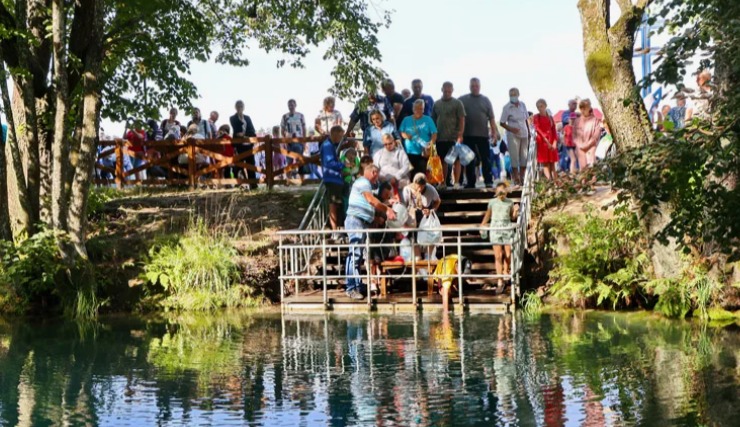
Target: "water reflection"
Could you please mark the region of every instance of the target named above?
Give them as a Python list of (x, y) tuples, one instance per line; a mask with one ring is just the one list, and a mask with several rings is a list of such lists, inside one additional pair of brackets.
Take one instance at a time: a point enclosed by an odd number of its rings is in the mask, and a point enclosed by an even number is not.
[(0, 323), (0, 423), (7, 425), (136, 425), (169, 424), (342, 426), (563, 425), (733, 425), (740, 415), (740, 334), (736, 327), (715, 329), (685, 322), (668, 321), (643, 314), (566, 313), (527, 319), (492, 315), (282, 316), (278, 313), (222, 313), (216, 316), (180, 315), (164, 318), (114, 318), (95, 323)]

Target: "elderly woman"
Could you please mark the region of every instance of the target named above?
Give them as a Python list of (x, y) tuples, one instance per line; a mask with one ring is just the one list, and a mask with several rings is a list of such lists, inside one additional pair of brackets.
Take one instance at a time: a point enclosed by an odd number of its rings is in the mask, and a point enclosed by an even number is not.
[(384, 182), (389, 182), (396, 194), (409, 184), (408, 175), (410, 171), (410, 163), (407, 155), (398, 145), (392, 134), (387, 133), (382, 136), (384, 148), (376, 152), (373, 157), (373, 163), (380, 168), (380, 180)]
[(363, 134), (363, 145), (370, 156), (373, 156), (384, 148), (384, 143), (383, 139), (384, 135), (390, 135), (396, 143), (400, 145), (400, 136), (391, 122), (387, 121), (385, 115), (379, 110), (373, 110), (370, 114), (370, 120), (371, 124), (366, 128)]
[(404, 139), (404, 146), (410, 162), (415, 172), (426, 172), (427, 160), (429, 153), (430, 147), (435, 145), (437, 137), (437, 128), (432, 118), (424, 115), (425, 100), (421, 99), (417, 99), (413, 104), (413, 115), (404, 118), (400, 128), (400, 132)]
[(594, 165), (595, 159), (596, 148), (601, 136), (601, 121), (595, 116), (589, 99), (583, 99), (579, 104), (579, 109), (582, 115), (573, 121), (573, 140), (576, 147), (576, 154), (579, 166), (582, 170)]
[[(406, 207), (411, 217), (415, 219), (416, 225), (420, 224), (422, 218), (429, 216), (433, 212), (437, 212), (441, 204), (441, 199), (438, 192), (432, 185), (428, 184), (424, 173), (417, 173), (414, 177), (413, 182), (409, 185), (405, 187), (402, 193), (402, 202)], [(420, 249), (417, 245), (416, 250), (416, 256), (420, 255)]]

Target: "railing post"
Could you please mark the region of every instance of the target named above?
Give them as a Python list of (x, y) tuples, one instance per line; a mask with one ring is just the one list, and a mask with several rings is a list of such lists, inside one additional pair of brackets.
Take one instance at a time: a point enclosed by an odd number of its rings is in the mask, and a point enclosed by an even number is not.
[(272, 140), (271, 136), (267, 135), (264, 143), (265, 155), (265, 169), (266, 184), (268, 189), (272, 189), (274, 185), (273, 155), (273, 147)]
[(119, 190), (123, 188), (124, 175), (123, 148), (123, 140), (119, 139), (115, 139), (115, 153), (116, 157), (115, 174), (115, 178), (114, 176), (116, 186)]
[[(457, 265), (458, 278), (459, 292), (459, 303), (461, 314), (463, 311), (464, 306), (463, 299), (463, 290), (462, 267), (463, 267), (462, 262), (461, 230), (458, 230), (457, 235), (457, 252), (458, 256)], [(450, 286), (450, 292), (452, 289)], [(450, 296), (448, 294), (448, 299)]]
[(283, 246), (284, 236), (280, 234), (279, 239), (278, 251), (279, 261), (279, 269), (280, 279), (279, 277), (280, 287), (281, 307), (283, 306), (284, 300), (285, 279), (284, 278), (285, 274), (283, 253), (284, 249)]
[(327, 272), (327, 262), (326, 257), (327, 259), (326, 248), (326, 234), (322, 232), (321, 236), (322, 252), (322, 271), (323, 293), (323, 302), (325, 309), (328, 309), (328, 295)]
[(372, 275), (370, 244), (370, 234), (369, 229), (362, 230), (365, 234), (365, 260), (367, 276), (367, 305), (370, 310), (372, 303), (371, 293)]
[(196, 169), (196, 159), (195, 144), (195, 140), (191, 138), (187, 139), (188, 161), (188, 176), (190, 188), (191, 190), (195, 188), (196, 180), (196, 175), (195, 177)]
[(417, 293), (416, 268), (416, 257), (415, 253), (416, 247), (415, 248), (416, 243), (415, 239), (410, 239), (411, 243), (411, 249), (412, 267), (411, 271), (412, 275), (412, 295), (413, 305), (418, 309)]

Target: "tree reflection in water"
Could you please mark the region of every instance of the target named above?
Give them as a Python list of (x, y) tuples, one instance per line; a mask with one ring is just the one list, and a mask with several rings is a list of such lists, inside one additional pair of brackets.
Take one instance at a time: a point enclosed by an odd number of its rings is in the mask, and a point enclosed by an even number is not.
[(179, 315), (155, 318), (112, 318), (93, 323), (45, 322), (0, 322), (0, 425), (96, 425), (173, 423), (229, 425), (436, 425), (732, 425), (740, 414), (740, 344), (737, 326), (723, 329), (661, 319), (645, 314), (587, 313), (560, 313), (532, 318), (486, 315), (285, 315), (277, 313), (224, 312), (213, 315)]

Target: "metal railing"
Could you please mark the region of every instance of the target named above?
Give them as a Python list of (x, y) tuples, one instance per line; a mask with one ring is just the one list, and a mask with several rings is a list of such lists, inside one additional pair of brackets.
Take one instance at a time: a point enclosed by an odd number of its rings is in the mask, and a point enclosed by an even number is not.
[(527, 242), (528, 227), (531, 215), (531, 208), (533, 200), (536, 194), (535, 185), (539, 171), (537, 165), (537, 146), (535, 138), (530, 138), (527, 160), (527, 164), (524, 179), (522, 186), (522, 193), (520, 203), (519, 216), (516, 223), (516, 227), (517, 231), (512, 246), (512, 297), (520, 296), (520, 284), (521, 274), (525, 252), (527, 248)]
[[(342, 251), (351, 251), (357, 244), (339, 243), (332, 238), (336, 231), (326, 229), (328, 222), (328, 202), (325, 189), (322, 184), (315, 194), (298, 230), (278, 231), (281, 293), (282, 302), (289, 292), (299, 295), (301, 282), (320, 282), (322, 289), (322, 301), (325, 306), (329, 301), (328, 292), (329, 282), (345, 281), (349, 279), (365, 279), (364, 286), (369, 286), (372, 281), (404, 279), (411, 280), (412, 303), (417, 303), (417, 279), (440, 280), (451, 278), (458, 279), (459, 304), (463, 304), (463, 284), (466, 279), (503, 279), (511, 281), (511, 298), (512, 304), (520, 294), (520, 275), (527, 246), (527, 228), (530, 218), (532, 201), (535, 195), (535, 182), (537, 178), (536, 144), (533, 138), (529, 145), (518, 220), (509, 227), (492, 228), (473, 225), (466, 227), (427, 229), (411, 228), (391, 229), (341, 230), (342, 235), (359, 234), (363, 236), (362, 250), (365, 255), (365, 274), (347, 276)], [(434, 245), (441, 254), (439, 260), (450, 254), (465, 256), (466, 252), (479, 248), (491, 248), (489, 240), (464, 241), (463, 236), (478, 235), (482, 230), (493, 231), (511, 230), (515, 230), (511, 253), (511, 262), (508, 274), (465, 274), (460, 267), (457, 273), (434, 275), (432, 271), (436, 265), (428, 260), (417, 260), (414, 255), (409, 262), (399, 265), (401, 273), (390, 276), (372, 264), (371, 249), (395, 247), (397, 253), (401, 253), (398, 243), (371, 243), (371, 237), (383, 233), (401, 233), (438, 232), (443, 234), (443, 241)], [(410, 239), (412, 252), (416, 253), (417, 247), (428, 247), (428, 245), (419, 245), (414, 239)], [(340, 273), (333, 275), (326, 274), (330, 266)], [(372, 305), (372, 296), (367, 291), (367, 304)], [(425, 268), (426, 272), (418, 271)]]
[[(478, 248), (490, 248), (491, 244), (488, 240), (464, 241), (464, 236), (479, 235), (481, 231), (497, 231), (514, 230), (518, 227), (514, 224), (508, 227), (471, 226), (467, 227), (445, 227), (433, 229), (407, 228), (395, 228), (343, 230), (345, 234), (362, 235), (362, 243), (343, 243), (334, 241), (331, 237), (334, 232), (330, 230), (298, 230), (278, 232), (279, 242), (281, 301), (290, 293), (296, 295), (300, 294), (300, 283), (321, 283), (322, 297), (321, 302), (326, 306), (329, 302), (329, 283), (341, 280), (355, 279), (364, 281), (363, 286), (367, 286), (374, 281), (409, 279), (411, 283), (411, 302), (417, 304), (417, 283), (419, 279), (426, 280), (429, 285), (429, 280), (457, 279), (459, 304), (463, 304), (464, 284), (466, 280), (494, 279), (515, 280), (513, 265), (509, 274), (486, 274), (465, 273), (462, 268), (457, 268), (455, 272), (435, 274), (434, 270), (438, 262), (443, 260), (447, 255), (464, 255), (469, 251)], [(373, 249), (395, 249), (397, 254), (401, 251), (399, 243), (372, 243), (373, 237), (381, 234), (414, 233), (438, 233), (442, 233), (442, 241), (430, 245), (417, 243), (416, 239), (409, 239), (411, 253), (416, 254), (418, 250), (428, 257), (420, 260), (415, 254), (406, 262), (388, 262), (374, 263), (372, 253)], [(365, 273), (349, 274), (346, 270), (347, 257), (341, 254), (345, 250), (350, 253), (357, 249), (364, 253)], [(367, 304), (372, 306), (372, 295), (367, 291)], [(327, 273), (330, 268), (336, 270), (340, 274), (331, 275)], [(437, 259), (430, 258), (430, 248), (434, 248), (434, 254)], [(403, 270), (399, 273), (383, 272), (383, 270)], [(306, 252), (312, 254), (306, 266)]]

